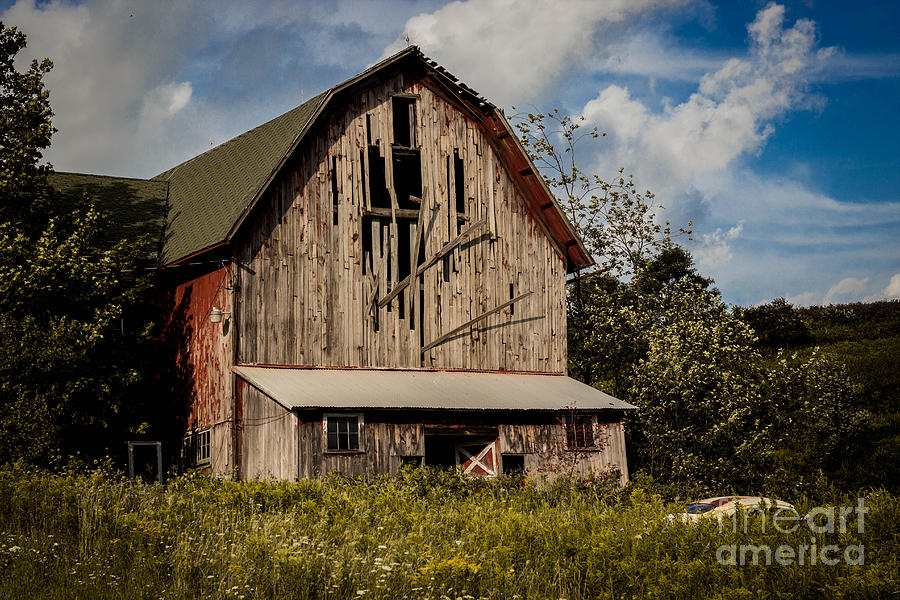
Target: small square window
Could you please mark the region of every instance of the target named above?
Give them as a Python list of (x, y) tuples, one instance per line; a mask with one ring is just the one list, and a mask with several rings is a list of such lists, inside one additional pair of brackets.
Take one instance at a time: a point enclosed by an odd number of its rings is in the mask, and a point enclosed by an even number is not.
[(324, 426), (326, 441), (326, 451), (333, 452), (362, 451), (362, 445), (360, 439), (363, 419), (361, 415), (332, 414), (324, 416)]
[(184, 447), (183, 454), (185, 461), (196, 466), (209, 463), (210, 459), (211, 437), (211, 430), (209, 428), (201, 430), (193, 431), (187, 434), (184, 439)]
[(570, 449), (583, 448), (592, 448), (597, 447), (594, 432), (597, 421), (597, 417), (592, 415), (571, 415), (565, 417), (565, 423), (567, 446)]

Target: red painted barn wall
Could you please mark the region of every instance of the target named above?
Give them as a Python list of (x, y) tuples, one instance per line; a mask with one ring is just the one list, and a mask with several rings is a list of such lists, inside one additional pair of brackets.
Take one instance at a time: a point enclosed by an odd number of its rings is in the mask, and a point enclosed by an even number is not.
[[(174, 309), (170, 315), (169, 329), (182, 333), (182, 346), (177, 353), (183, 384), (181, 393), (188, 394), (187, 431), (195, 431), (207, 428), (211, 429), (209, 472), (231, 474), (232, 470), (233, 375), (230, 370), (233, 363), (233, 347), (235, 332), (232, 310), (232, 265), (227, 265), (202, 274), (175, 286)], [(209, 322), (209, 315), (214, 306), (226, 312), (221, 323)]]

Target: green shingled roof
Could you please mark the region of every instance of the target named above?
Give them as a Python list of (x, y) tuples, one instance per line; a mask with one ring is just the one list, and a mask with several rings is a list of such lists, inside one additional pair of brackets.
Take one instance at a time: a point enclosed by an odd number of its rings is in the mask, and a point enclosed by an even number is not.
[(100, 243), (111, 246), (121, 239), (135, 239), (142, 235), (148, 235), (151, 241), (147, 258), (155, 261), (160, 253), (167, 206), (167, 183), (162, 181), (62, 172), (57, 172), (49, 175), (49, 182), (59, 195), (59, 201), (73, 205), (85, 195), (89, 196), (110, 221), (109, 236)]
[(230, 231), (289, 150), (326, 95), (321, 94), (282, 115), (154, 177), (156, 181), (169, 182), (169, 210), (166, 237), (161, 259), (162, 265), (174, 262), (226, 240)]

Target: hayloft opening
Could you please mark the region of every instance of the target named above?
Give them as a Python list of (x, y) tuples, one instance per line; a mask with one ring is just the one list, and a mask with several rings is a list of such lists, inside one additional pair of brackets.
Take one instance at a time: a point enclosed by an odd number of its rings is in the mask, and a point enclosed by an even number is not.
[(392, 96), (393, 122), (393, 140), (395, 145), (411, 148), (416, 147), (415, 132), (415, 108), (416, 96)]
[(418, 149), (392, 148), (394, 185), (397, 196), (398, 209), (418, 210), (421, 204), (422, 188), (421, 165), (420, 153)]
[(369, 195), (372, 208), (391, 208), (391, 201), (390, 194), (387, 188), (385, 170), (385, 160), (381, 155), (377, 145), (373, 145), (368, 147), (369, 159)]

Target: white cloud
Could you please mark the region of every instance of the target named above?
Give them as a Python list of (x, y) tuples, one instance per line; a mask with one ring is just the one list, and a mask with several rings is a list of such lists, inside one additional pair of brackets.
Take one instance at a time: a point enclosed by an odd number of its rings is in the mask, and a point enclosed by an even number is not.
[[(3, 22), (17, 25), (28, 37), (28, 47), (19, 60), (48, 56), (54, 61), (54, 68), (45, 78), (54, 112), (54, 125), (59, 129), (46, 156), (60, 169), (135, 175), (135, 162), (146, 161), (144, 167), (160, 158), (177, 143), (179, 133), (195, 129), (184, 116), (191, 104), (192, 84), (174, 78), (191, 54), (196, 53), (208, 37), (209, 21), (191, 2), (130, 4), (113, 0), (92, 0), (76, 5), (60, 1), (37, 5), (28, 1), (20, 0), (2, 15)], [(154, 174), (143, 170), (142, 175)]]
[(725, 232), (720, 228), (709, 234), (702, 234), (700, 246), (694, 251), (698, 263), (705, 272), (709, 272), (715, 269), (720, 269), (728, 264), (733, 257), (731, 245), (740, 235), (743, 229), (743, 223), (739, 223)]
[(169, 83), (158, 86), (149, 92), (144, 101), (142, 111), (144, 113), (163, 116), (163, 118), (173, 116), (186, 106), (191, 99), (192, 91), (192, 86), (190, 82), (183, 82), (181, 83)]
[(622, 163), (636, 169), (655, 190), (676, 195), (697, 178), (726, 169), (739, 157), (759, 150), (774, 130), (773, 120), (789, 111), (803, 107), (807, 99), (804, 92), (809, 77), (820, 69), (833, 53), (833, 49), (817, 49), (814, 24), (802, 19), (789, 28), (784, 27), (784, 8), (773, 4), (762, 10), (748, 27), (751, 43), (747, 57), (729, 59), (718, 69), (701, 76), (697, 90), (688, 100), (655, 114), (640, 100), (632, 97), (628, 89), (620, 86), (609, 86), (583, 108), (585, 116), (590, 123), (614, 134), (614, 145), (600, 157), (601, 169), (610, 172)]
[(895, 273), (891, 278), (888, 284), (882, 292), (885, 298), (892, 299), (900, 299), (900, 273)]
[(608, 50), (609, 56), (594, 65), (599, 71), (623, 75), (634, 75), (673, 81), (697, 81), (702, 75), (718, 68), (731, 57), (726, 55), (699, 51), (681, 47), (658, 32), (650, 30), (644, 30), (629, 35), (627, 40), (609, 45)]
[[(744, 55), (724, 60), (707, 73), (697, 76), (697, 89), (680, 104), (664, 100), (662, 109), (621, 85), (607, 85), (582, 109), (588, 123), (610, 134), (599, 147), (591, 171), (612, 175), (620, 165), (635, 173), (638, 186), (652, 189), (667, 209), (663, 217), (678, 225), (694, 219), (695, 242), (686, 242), (704, 273), (713, 276), (724, 291), (737, 301), (773, 297), (784, 289), (804, 304), (820, 300), (836, 280), (895, 268), (900, 244), (883, 225), (900, 222), (900, 202), (867, 203), (844, 202), (806, 187), (791, 177), (801, 166), (795, 164), (782, 175), (762, 177), (745, 168), (742, 159), (760, 152), (783, 118), (792, 112), (807, 109), (816, 103), (808, 88), (834, 56), (834, 48), (819, 48), (814, 23), (804, 20), (785, 24), (783, 7), (771, 3), (748, 25), (749, 47)], [(853, 291), (837, 287), (828, 300), (851, 298)], [(629, 69), (636, 75), (640, 64), (658, 62), (648, 55)], [(643, 71), (657, 77), (649, 66)], [(689, 68), (678, 75), (689, 77)]]
[(349, 3), (309, 3), (301, 7), (289, 0), (261, 0), (252, 4), (234, 1), (216, 3), (214, 10), (202, 0), (180, 0), (176, 2), (124, 2), (120, 0), (49, 1), (20, 0), (0, 13), (3, 23), (16, 26), (28, 35), (28, 46), (18, 59), (20, 68), (34, 57), (50, 57), (56, 66), (45, 78), (58, 132), (46, 156), (57, 169), (119, 175), (150, 176), (208, 148), (211, 141), (217, 144), (293, 107), (303, 100), (322, 90), (362, 67), (356, 53), (371, 58), (397, 30), (368, 48), (370, 32), (352, 23), (331, 22), (341, 14), (349, 14)]
[(814, 292), (807, 292), (791, 296), (787, 296), (786, 299), (790, 304), (797, 307), (814, 305), (818, 302), (820, 295)]
[[(565, 77), (595, 61), (609, 43), (626, 35), (625, 25), (632, 19), (646, 12), (683, 3), (675, 0), (561, 0), (551, 3), (540, 0), (469, 0), (462, 2), (452, 2), (433, 12), (420, 14), (408, 20), (399, 39), (384, 51), (385, 57), (405, 46), (405, 34), (426, 53), (497, 103), (507, 105), (530, 100)], [(594, 41), (602, 35), (603, 47)]]
[(848, 277), (843, 279), (828, 290), (823, 299), (823, 304), (827, 305), (831, 304), (857, 301), (863, 296), (868, 288), (871, 278), (868, 277), (861, 279), (853, 277)]

